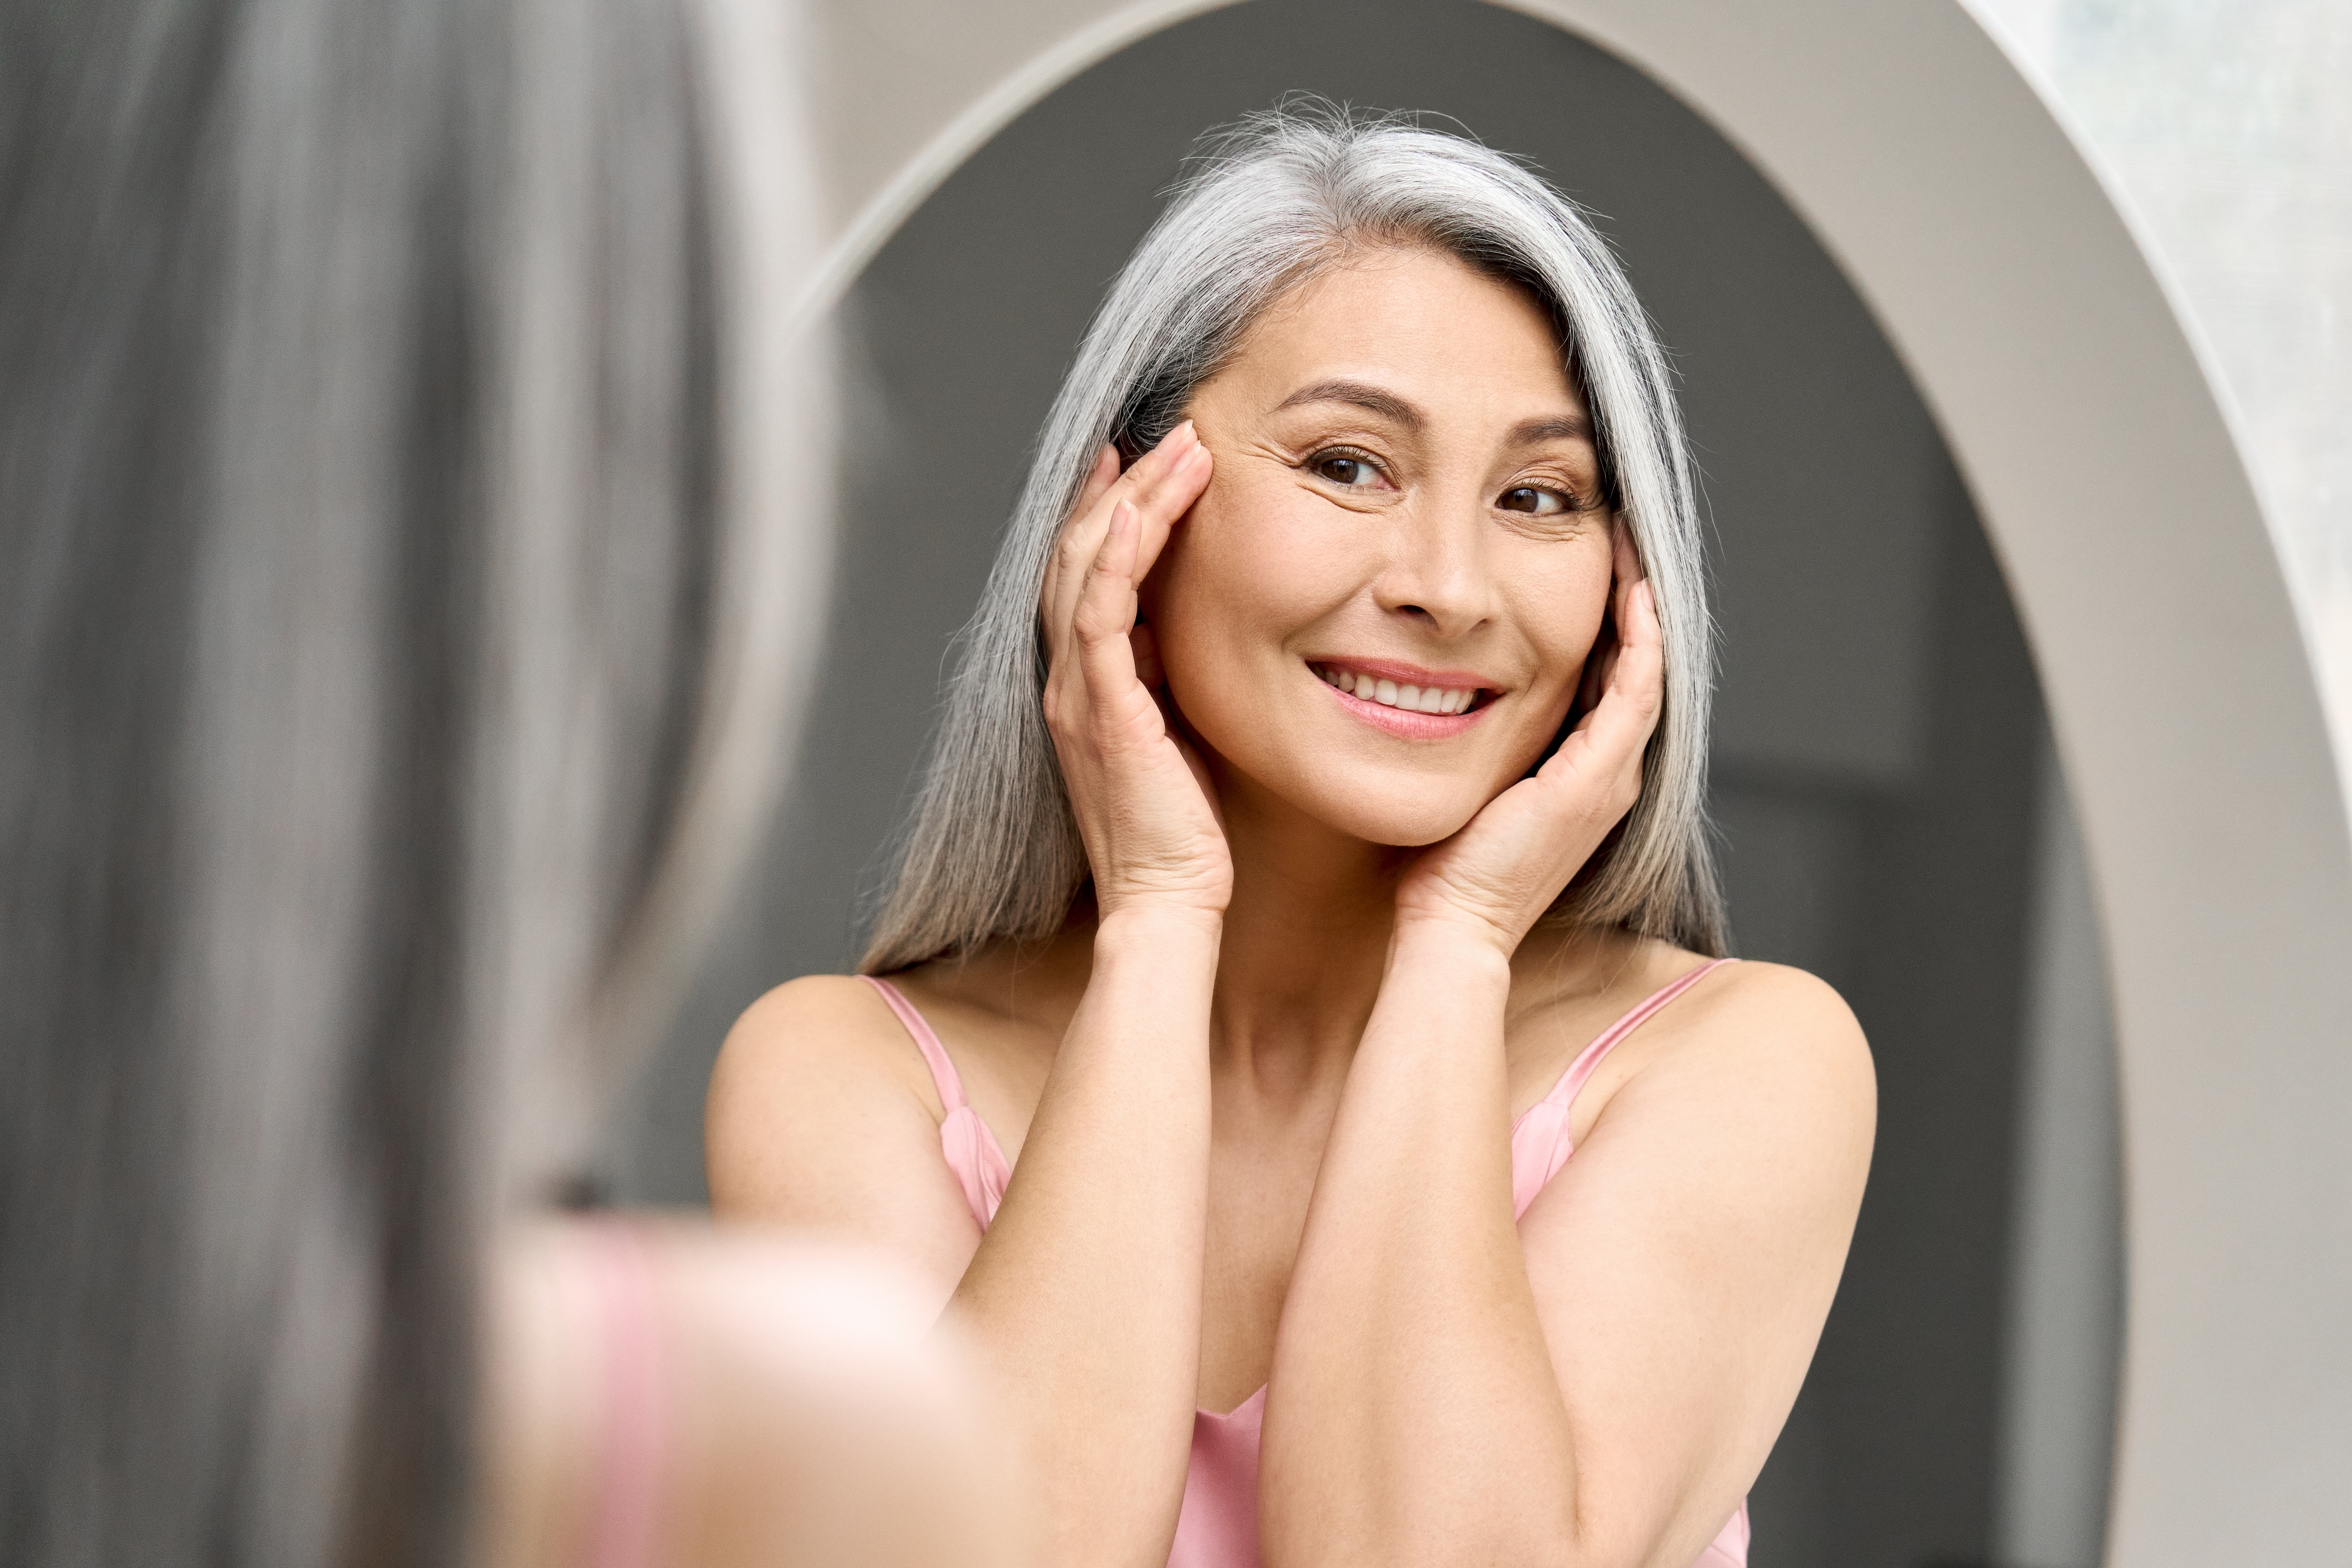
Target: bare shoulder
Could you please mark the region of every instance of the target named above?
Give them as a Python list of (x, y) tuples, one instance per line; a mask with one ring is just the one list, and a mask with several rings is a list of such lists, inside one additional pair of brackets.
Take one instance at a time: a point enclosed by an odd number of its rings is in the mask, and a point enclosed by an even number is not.
[(1833, 1078), (1873, 1077), (1869, 1048), (1858, 1021), (1836, 989), (1806, 971), (1773, 963), (1751, 960), (1722, 966), (1692, 990), (1681, 1005), (1676, 1032), (1695, 1044), (1755, 1057), (1776, 1068), (1818, 1071)]
[(874, 987), (850, 976), (811, 976), (776, 987), (748, 1008), (727, 1037), (713, 1071), (706, 1105), (704, 1159), (713, 1212), (719, 1216), (833, 1230), (903, 1250), (923, 1250), (935, 1226), (926, 1216), (927, 1193), (947, 1179), (939, 1162), (939, 1127), (945, 1111), (918, 1050)]
[(879, 1079), (903, 1087), (943, 1115), (927, 1069), (902, 1025), (872, 985), (852, 975), (811, 975), (776, 986), (749, 1006), (728, 1034), (712, 1077), (711, 1097), (714, 1112), (722, 1098), (789, 1087), (800, 1098), (820, 1097), (846, 1079)]
[(1717, 1101), (1788, 1133), (1801, 1130), (1828, 1143), (1867, 1150), (1875, 1128), (1875, 1079), (1869, 1046), (1853, 1012), (1832, 986), (1805, 971), (1768, 962), (1746, 961), (1718, 968), (1652, 1022), (1657, 1039), (1633, 1098), (1650, 1089)]

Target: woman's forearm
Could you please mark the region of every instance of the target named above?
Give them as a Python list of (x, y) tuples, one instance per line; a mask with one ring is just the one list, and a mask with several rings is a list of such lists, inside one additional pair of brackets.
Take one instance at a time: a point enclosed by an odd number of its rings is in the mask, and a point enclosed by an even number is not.
[(1165, 1560), (1182, 1494), (1197, 1379), (1209, 1128), (1208, 1023), (1220, 922), (1198, 912), (1134, 910), (1107, 915), (1096, 937), (1093, 975), (1056, 1058), (1003, 1203), (957, 1290), (950, 1311), (997, 1382), (1003, 1410), (1023, 1439), (1038, 1490), (1049, 1563), (1158, 1564)]
[(1574, 1479), (1566, 1415), (1538, 1318), (1513, 1219), (1503, 1027), (1510, 967), (1494, 945), (1438, 927), (1401, 929), (1326, 1149), (1277, 1338), (1262, 1454), (1261, 1531), (1265, 1563), (1276, 1564), (1554, 1561), (1573, 1531)]

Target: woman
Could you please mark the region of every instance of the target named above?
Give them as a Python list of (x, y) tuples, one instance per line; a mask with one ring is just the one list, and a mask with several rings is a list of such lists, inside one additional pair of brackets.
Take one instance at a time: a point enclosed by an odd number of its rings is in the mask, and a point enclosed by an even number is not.
[(601, 1102), (637, 1058), (755, 826), (804, 672), (830, 524), (823, 486), (824, 356), (789, 319), (813, 211), (783, 48), (767, 0), (0, 0), (0, 1562), (23, 1568), (455, 1564), (971, 1562), (974, 1519), (955, 1405), (884, 1286), (803, 1249), (669, 1229), (526, 1219), (585, 1156)]
[(730, 1037), (711, 1088), (709, 1163), (719, 1212), (835, 1227), (912, 1258), (984, 1357), (1045, 1496), (1054, 1563), (1742, 1563), (1744, 1496), (1791, 1405), (1831, 1300), (1863, 1190), (1874, 1110), (1867, 1050), (1848, 1012), (1818, 981), (1769, 964), (1730, 965), (1700, 816), (1708, 653), (1691, 485), (1665, 368), (1622, 276), (1570, 203), (1505, 157), (1402, 122), (1296, 107), (1251, 121), (1215, 150), (1121, 274), (1076, 359), (982, 606), (865, 978), (798, 980), (757, 1003)]

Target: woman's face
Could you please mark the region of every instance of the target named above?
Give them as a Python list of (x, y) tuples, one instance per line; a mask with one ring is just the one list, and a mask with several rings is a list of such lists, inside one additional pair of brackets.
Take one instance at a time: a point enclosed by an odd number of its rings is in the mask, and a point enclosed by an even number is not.
[(1415, 847), (1447, 837), (1532, 765), (1561, 725), (1601, 626), (1612, 577), (1612, 518), (1600, 500), (1599, 462), (1589, 419), (1544, 312), (1526, 295), (1436, 251), (1405, 247), (1374, 252), (1309, 282), (1261, 317), (1228, 366), (1197, 391), (1190, 411), (1216, 463), (1212, 479), (1147, 584), (1144, 600), (1171, 693), (1231, 796), (1257, 788), (1357, 838)]

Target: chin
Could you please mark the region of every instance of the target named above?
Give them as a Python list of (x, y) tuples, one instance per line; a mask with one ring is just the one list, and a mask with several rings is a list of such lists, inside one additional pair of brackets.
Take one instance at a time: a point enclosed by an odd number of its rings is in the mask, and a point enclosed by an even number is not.
[(1303, 807), (1339, 831), (1369, 843), (1400, 848), (1421, 848), (1452, 837), (1469, 822), (1485, 802), (1483, 798), (1464, 798), (1457, 789), (1387, 785), (1361, 780), (1339, 780), (1314, 792), (1315, 798), (1301, 802)]

